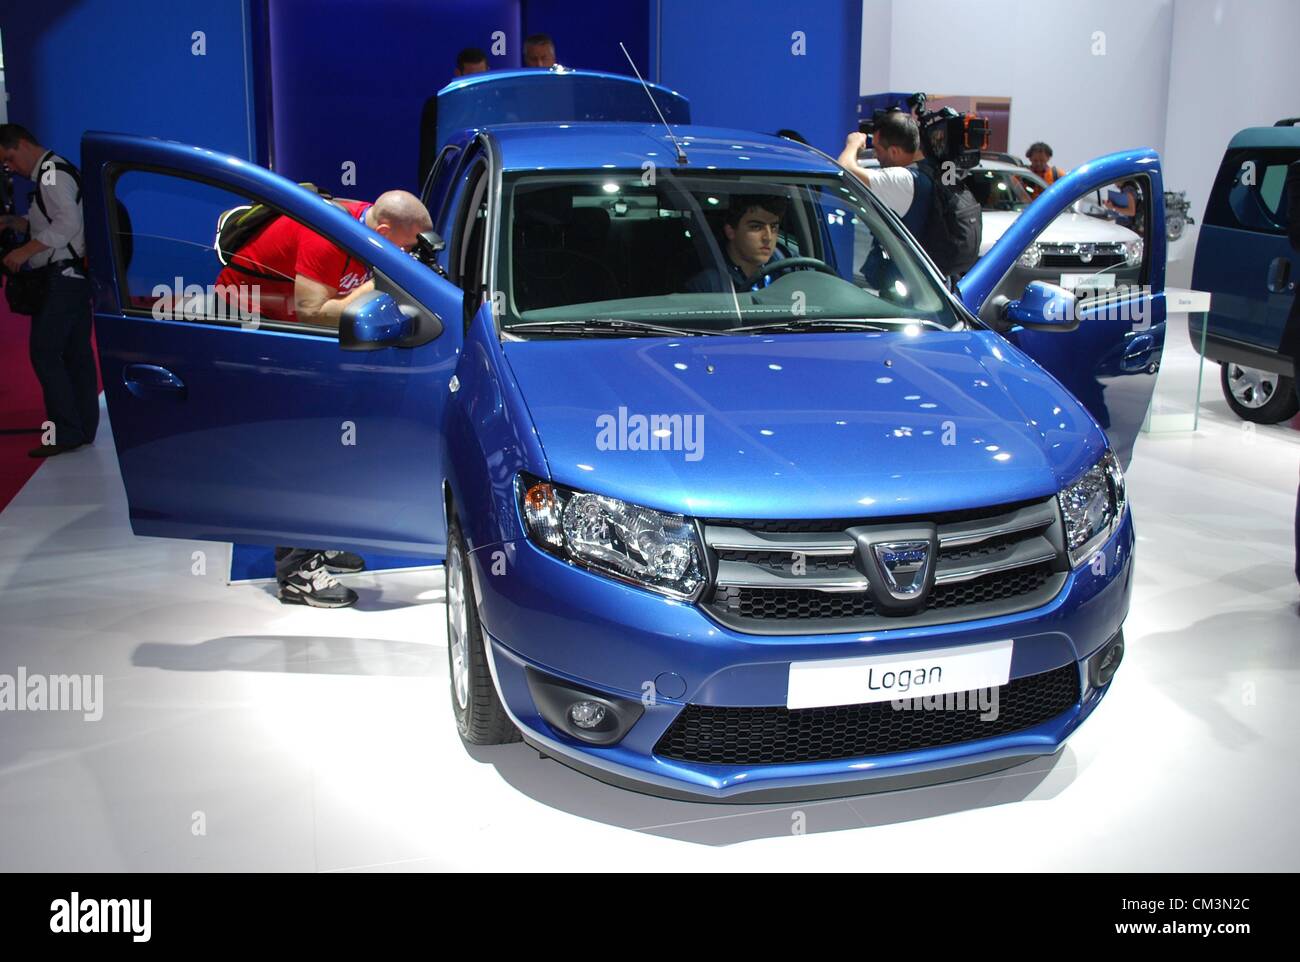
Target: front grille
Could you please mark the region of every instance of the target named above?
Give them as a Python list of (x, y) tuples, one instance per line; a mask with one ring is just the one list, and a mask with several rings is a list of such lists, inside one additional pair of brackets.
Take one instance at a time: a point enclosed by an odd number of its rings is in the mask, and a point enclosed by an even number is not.
[[(876, 614), (870, 594), (865, 592), (843, 593), (826, 593), (813, 590), (759, 589), (734, 586), (719, 586), (713, 603), (744, 619), (817, 619), (860, 618)], [(1051, 565), (1042, 565), (999, 572), (969, 582), (935, 586), (922, 611), (989, 603), (1032, 593), (1042, 588), (1052, 577)]]
[(1087, 271), (1124, 266), (1126, 261), (1125, 255), (1121, 253), (1117, 255), (1094, 255), (1090, 260), (1084, 261), (1079, 255), (1053, 254), (1043, 254), (1041, 261), (1041, 266), (1047, 268), (1072, 268)]
[[(741, 521), (705, 520), (704, 531), (714, 584), (701, 603), (715, 619), (738, 630), (762, 634), (849, 631), (930, 625), (1015, 613), (1045, 604), (1062, 589), (1068, 568), (1056, 498), (1039, 501), (917, 518), (855, 520)], [(934, 584), (924, 602), (901, 615), (896, 608), (880, 607), (867, 576), (871, 568), (861, 556), (863, 535), (886, 540), (896, 531), (902, 540), (914, 535), (919, 524), (934, 532), (938, 543)]]
[(1055, 244), (1051, 243), (1041, 244), (1041, 266), (1047, 268), (1069, 268), (1087, 271), (1124, 266), (1126, 261), (1126, 250), (1122, 242), (1076, 244), (1070, 243)]
[(686, 705), (653, 750), (660, 757), (701, 764), (738, 765), (779, 764), (860, 758), (928, 749), (1000, 736), (1031, 728), (1054, 718), (1073, 707), (1079, 700), (1079, 673), (1076, 665), (1070, 664), (1051, 671), (1014, 680), (997, 689), (997, 718), (983, 721), (978, 705), (952, 710), (896, 710), (890, 702), (792, 710), (781, 707), (721, 707)]

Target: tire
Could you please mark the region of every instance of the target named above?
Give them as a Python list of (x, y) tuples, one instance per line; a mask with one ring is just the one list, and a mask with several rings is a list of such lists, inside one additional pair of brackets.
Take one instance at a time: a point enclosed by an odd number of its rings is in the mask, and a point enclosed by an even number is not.
[(475, 745), (492, 745), (521, 741), (521, 736), (506, 712), (497, 693), (488, 664), (473, 582), (472, 566), (458, 520), (453, 512), (449, 528), (447, 556), (444, 566), (451, 701), (459, 733), (465, 743)]
[(1300, 407), (1296, 397), (1293, 379), (1284, 376), (1224, 361), (1221, 365), (1221, 388), (1228, 405), (1238, 417), (1251, 422), (1271, 424), (1291, 419)]

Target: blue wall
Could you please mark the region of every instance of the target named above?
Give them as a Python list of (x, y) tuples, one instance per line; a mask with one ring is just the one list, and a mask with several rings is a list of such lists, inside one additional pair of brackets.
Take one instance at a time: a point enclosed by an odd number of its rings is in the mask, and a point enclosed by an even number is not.
[[(18, 0), (0, 5), (0, 35), (3, 39), (9, 120), (28, 126), (44, 144), (79, 164), (81, 132), (89, 128), (159, 136), (211, 147), (251, 159), (257, 155), (251, 109), (246, 4), (240, 0), (100, 0)], [(192, 33), (202, 30), (206, 38), (206, 56), (192, 55)]]
[(523, 36), (539, 33), (551, 34), (556, 43), (558, 60), (563, 66), (631, 75), (632, 71), (619, 47), (620, 41), (625, 45), (641, 73), (648, 80), (653, 79), (649, 69), (650, 29), (653, 6), (652, 0), (523, 0)]
[[(491, 69), (520, 66), (520, 0), (286, 0), (268, 0), (276, 170), (294, 180), (312, 182), (338, 195), (370, 200), (386, 189), (402, 188), (417, 191), (418, 126), (424, 101), (453, 78), (457, 52), (472, 45), (487, 52)], [(507, 36), (505, 56), (492, 56), (492, 34), (499, 30)], [(341, 183), (343, 163), (355, 163), (355, 186)]]
[[(685, 94), (691, 101), (693, 123), (728, 126), (771, 133), (782, 128), (794, 128), (815, 146), (835, 156), (841, 151), (846, 134), (856, 127), (856, 102), (858, 96), (862, 6), (860, 0), (803, 0), (797, 3), (769, 0), (705, 4), (691, 0), (656, 0), (660, 7), (661, 31), (657, 53), (663, 68), (658, 81)], [(806, 39), (806, 55), (792, 54), (792, 33), (802, 31)]]

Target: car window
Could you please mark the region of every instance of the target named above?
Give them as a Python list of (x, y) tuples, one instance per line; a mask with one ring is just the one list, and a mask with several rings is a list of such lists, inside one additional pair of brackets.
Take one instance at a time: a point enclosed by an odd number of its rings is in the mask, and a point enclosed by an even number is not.
[[(709, 332), (773, 321), (847, 319), (927, 320), (949, 328), (962, 323), (929, 266), (870, 199), (858, 180), (846, 175), (754, 175), (660, 172), (653, 183), (646, 183), (639, 169), (563, 174), (521, 173), (505, 180), (499, 262), (505, 297), (503, 328), (521, 330), (524, 324), (585, 318), (660, 324)], [(786, 270), (779, 262), (799, 258)]]
[[(303, 308), (320, 306), (324, 299), (347, 297), (371, 284), (371, 266), (258, 200), (186, 178), (155, 171), (127, 170), (120, 174), (113, 185), (113, 237), (123, 312), (149, 315), (156, 319), (280, 328), (336, 336), (338, 320)], [(299, 274), (317, 282), (324, 291), (320, 300), (304, 299), (297, 280)], [(353, 216), (364, 216), (366, 203), (341, 199), (335, 201)]]
[(1205, 223), (1209, 225), (1238, 228), (1264, 233), (1284, 234), (1287, 230), (1285, 183), (1287, 168), (1290, 163), (1300, 159), (1300, 150), (1282, 148), (1258, 149), (1230, 150), (1222, 163), (1207, 209)]
[(1034, 198), (1025, 188), (1025, 180), (1007, 171), (992, 169), (974, 169), (966, 178), (967, 185), (984, 210), (997, 211), (1022, 211)]

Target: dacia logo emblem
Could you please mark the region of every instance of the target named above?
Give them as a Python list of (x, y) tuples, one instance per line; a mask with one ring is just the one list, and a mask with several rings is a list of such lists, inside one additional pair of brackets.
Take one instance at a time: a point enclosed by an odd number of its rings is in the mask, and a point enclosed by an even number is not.
[(926, 585), (931, 561), (931, 546), (929, 541), (908, 541), (872, 544), (872, 549), (891, 595), (900, 600), (912, 598), (918, 595)]

